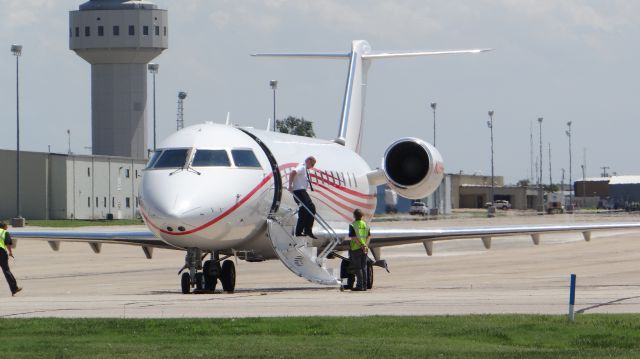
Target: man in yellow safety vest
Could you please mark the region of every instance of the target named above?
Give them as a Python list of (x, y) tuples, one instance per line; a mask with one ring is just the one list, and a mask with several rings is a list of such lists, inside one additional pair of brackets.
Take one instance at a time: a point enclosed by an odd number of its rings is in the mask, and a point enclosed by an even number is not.
[(367, 257), (370, 234), (370, 229), (366, 222), (362, 220), (363, 214), (360, 209), (356, 209), (353, 214), (355, 220), (349, 225), (350, 248), (349, 252), (351, 264), (351, 268), (354, 270), (356, 277), (356, 286), (351, 290), (358, 291), (366, 291), (368, 283)]
[(15, 278), (11, 272), (8, 263), (8, 257), (13, 257), (11, 245), (13, 244), (9, 233), (7, 230), (7, 226), (4, 222), (0, 222), (0, 267), (3, 272), (10, 289), (13, 296), (22, 290), (22, 288), (18, 286)]

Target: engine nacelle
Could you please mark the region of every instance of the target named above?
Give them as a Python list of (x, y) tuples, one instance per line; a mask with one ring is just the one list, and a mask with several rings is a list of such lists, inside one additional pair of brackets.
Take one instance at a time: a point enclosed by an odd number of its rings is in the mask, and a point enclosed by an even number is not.
[(426, 197), (435, 191), (442, 181), (444, 174), (444, 165), (442, 156), (436, 148), (430, 144), (422, 140), (415, 138), (404, 138), (398, 140), (389, 146), (385, 152), (382, 165), (383, 170), (389, 186), (402, 196), (411, 199), (417, 199)]

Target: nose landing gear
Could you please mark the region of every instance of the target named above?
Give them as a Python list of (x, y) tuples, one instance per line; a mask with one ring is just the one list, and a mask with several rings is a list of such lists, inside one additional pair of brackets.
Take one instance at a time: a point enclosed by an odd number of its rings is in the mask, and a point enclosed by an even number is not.
[[(188, 248), (185, 258), (185, 264), (177, 274), (181, 273), (181, 289), (183, 294), (189, 294), (193, 288), (193, 294), (214, 293), (218, 280), (220, 280), (224, 292), (233, 293), (235, 288), (235, 281), (236, 275), (234, 262), (230, 260), (225, 260), (232, 256), (228, 255), (221, 258), (217, 252), (211, 252), (211, 259), (203, 262), (207, 254), (198, 248)], [(190, 271), (182, 273), (186, 268)]]

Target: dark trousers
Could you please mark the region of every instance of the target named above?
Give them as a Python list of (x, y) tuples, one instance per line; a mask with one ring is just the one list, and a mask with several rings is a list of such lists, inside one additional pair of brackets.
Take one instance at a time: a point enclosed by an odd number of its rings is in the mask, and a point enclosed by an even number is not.
[(349, 250), (349, 254), (351, 263), (351, 268), (353, 268), (353, 271), (356, 276), (356, 288), (359, 288), (365, 290), (367, 289), (368, 280), (367, 261), (367, 255), (361, 247), (360, 249), (356, 250)]
[(315, 220), (314, 216), (316, 212), (316, 208), (306, 190), (296, 190), (292, 192), (295, 196), (294, 199), (297, 205), (301, 203), (305, 205), (311, 212), (310, 214), (303, 206), (300, 206), (298, 213), (298, 220), (296, 225), (295, 234), (296, 236), (305, 235), (312, 235), (312, 228)]
[(9, 267), (8, 260), (8, 255), (6, 251), (0, 248), (0, 266), (2, 270), (12, 293), (15, 293), (18, 287), (15, 278), (11, 272)]

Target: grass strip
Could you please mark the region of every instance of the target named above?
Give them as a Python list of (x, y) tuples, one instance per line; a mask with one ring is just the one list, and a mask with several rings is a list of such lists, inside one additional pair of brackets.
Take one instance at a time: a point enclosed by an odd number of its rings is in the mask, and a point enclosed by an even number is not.
[(427, 358), (431, 357), (480, 358), (600, 358), (604, 357), (627, 358), (640, 357), (640, 315), (580, 315), (574, 323), (568, 322), (565, 316), (509, 315), (437, 316), (417, 317), (315, 317), (216, 319), (0, 319), (0, 343), (2, 358), (249, 358)]

